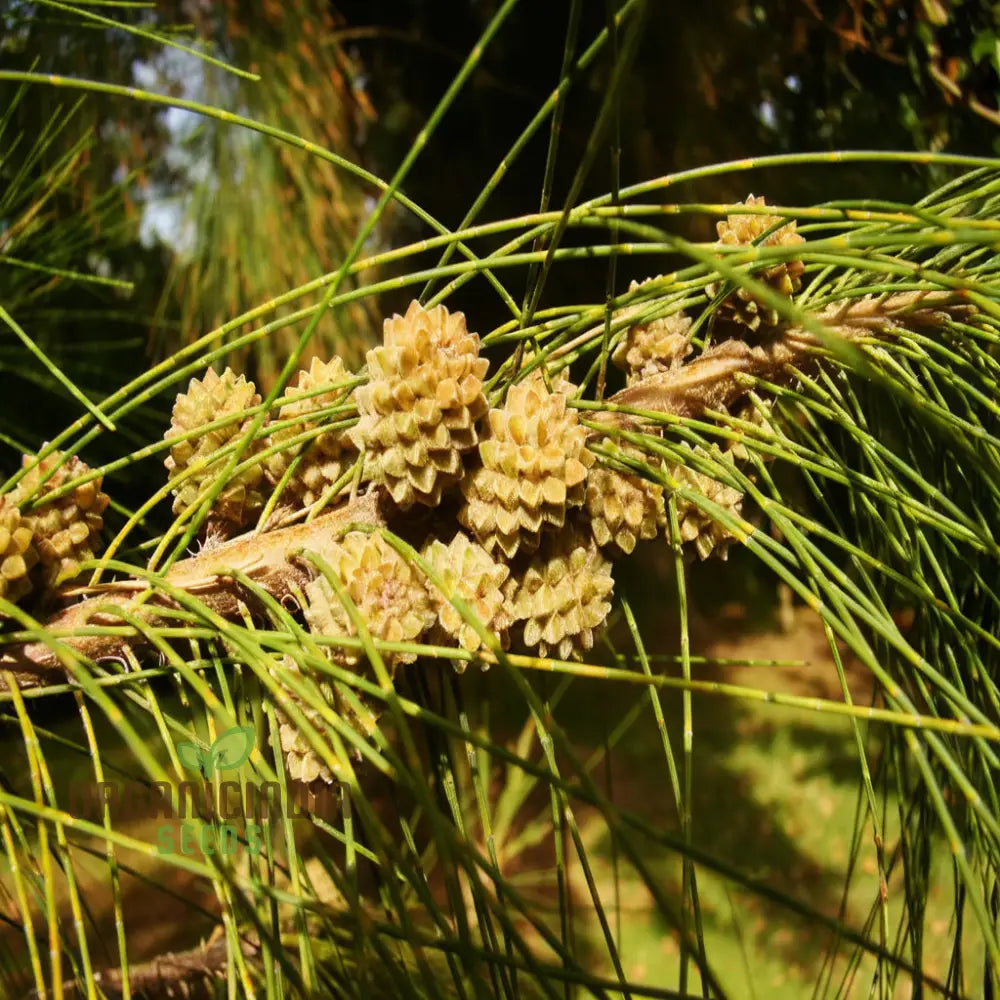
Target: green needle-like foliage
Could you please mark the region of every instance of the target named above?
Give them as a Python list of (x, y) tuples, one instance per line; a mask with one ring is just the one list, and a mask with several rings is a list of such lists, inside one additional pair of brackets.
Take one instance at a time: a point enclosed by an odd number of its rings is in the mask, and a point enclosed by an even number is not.
[[(290, 61), (254, 116), (227, 90), (190, 97), (81, 76), (0, 67), (3, 87), (59, 90), (69, 112), (51, 120), (32, 154), (0, 116), (0, 170), (19, 163), (0, 197), (0, 364), (35, 382), (37, 400), (68, 410), (44, 446), (29, 414), (0, 400), (3, 439), (31, 457), (0, 486), (1, 514), (17, 525), (95, 489), (130, 491), (104, 523), (104, 548), (70, 584), (0, 601), (0, 839), (0, 981), (4, 995), (513, 998), (743, 996), (757, 979), (752, 938), (771, 926), (801, 931), (782, 953), (812, 996), (993, 995), (1000, 966), (1000, 792), (996, 780), (1000, 735), (1000, 408), (1000, 160), (952, 154), (856, 151), (759, 157), (676, 172), (583, 198), (592, 161), (618, 148), (622, 91), (643, 32), (643, 0), (609, 5), (608, 23), (592, 38), (575, 37), (580, 4), (572, 3), (559, 89), (530, 122), (455, 231), (406, 196), (407, 178), (519, 5), (497, 3), (409, 153), (384, 180), (343, 157), (336, 132), (318, 137), (271, 111), (297, 88)], [(472, 285), (504, 316), (492, 329), (466, 308), (490, 364), (483, 392), (493, 409), (523, 398), (522, 382), (565, 397), (592, 469), (610, 470), (656, 504), (655, 536), (617, 553), (611, 612), (579, 659), (540, 656), (482, 594), (469, 597), (421, 542), (453, 539), (463, 495), (456, 484), (440, 505), (396, 509), (353, 451), (317, 503), (298, 511), (282, 495), (322, 436), (360, 428), (357, 388), (384, 377), (383, 356), (354, 349), (352, 373), (297, 394), (296, 372), (341, 341), (324, 336), (332, 317), (381, 315), (380, 296), (398, 292), (456, 313)], [(215, 288), (211, 299), (186, 298), (187, 315), (216, 324), (98, 391), (62, 344), (32, 335), (38, 304), (57, 279), (121, 291), (129, 272), (95, 265), (106, 232), (81, 220), (45, 229), (46, 203), (86, 177), (86, 141), (49, 161), (42, 154), (83, 104), (100, 97), (117, 109), (178, 107), (199, 117), (215, 158), (251, 150), (264, 189), (278, 170), (350, 200), (316, 222), (311, 257), (269, 272), (280, 247), (255, 248), (295, 199), (265, 204), (230, 185), (178, 281)], [(738, 841), (777, 832), (772, 784), (789, 782), (792, 752), (728, 786), (746, 802), (713, 801), (700, 784), (754, 755), (741, 722), (767, 714), (784, 739), (836, 745), (837, 817), (814, 815), (807, 836), (834, 825), (844, 837), (819, 874), (783, 878), (707, 836), (714, 823)], [(827, 671), (822, 695), (790, 685), (781, 656), (706, 657), (700, 635), (729, 592), (778, 586), (813, 623), (822, 648), (812, 671)], [(517, 217), (487, 213), (501, 177), (534, 135), (549, 129), (548, 167), (560, 156), (562, 106), (599, 55), (612, 67), (572, 185), (557, 198), (550, 168)], [(268, 371), (248, 404), (165, 437), (168, 400), (213, 366), (251, 358)], [(952, 178), (917, 204), (838, 198), (836, 166), (930, 164)], [(762, 170), (825, 170), (830, 199), (813, 205), (713, 203), (711, 181), (720, 175), (751, 190)], [(625, 383), (614, 363), (629, 336), (685, 311), (691, 346)], [(234, 540), (205, 531), (220, 496), (276, 467), (268, 499)], [(773, 221), (741, 243), (691, 238), (728, 217), (757, 215)], [(599, 260), (608, 282), (554, 303), (546, 291)], [(168, 479), (162, 461), (187, 439), (218, 442)], [(417, 241), (381, 245), (394, 214), (423, 229)], [(623, 261), (643, 261), (650, 280), (626, 289), (616, 273)], [(428, 628), (445, 601), (467, 629)], [(85, 19), (104, 7), (53, 3), (45, 8)], [(753, 331), (732, 317), (749, 302), (766, 321)], [(722, 704), (729, 724), (721, 744), (707, 722)], [(295, 781), (288, 740), (313, 782)], [(293, 413), (310, 395), (320, 401), (305, 422)], [(506, 574), (481, 570), (503, 596)], [(802, 242), (776, 238), (793, 221)]]
[[(224, 122), (192, 118), (177, 121), (162, 117), (173, 151), (154, 182), (159, 201), (177, 216), (168, 240), (177, 252), (159, 309), (168, 316), (179, 310), (184, 343), (245, 309), (330, 269), (349, 247), (351, 236), (363, 222), (365, 189), (357, 180), (319, 157), (302, 157), (288, 147)], [(197, 27), (200, 38), (212, 40), (233, 65), (266, 67), (267, 83), (244, 79), (190, 56), (167, 52), (150, 62), (148, 73), (158, 89), (178, 92), (205, 103), (246, 110), (247, 115), (284, 128), (317, 146), (348, 155), (355, 147), (355, 136), (366, 128), (372, 112), (362, 92), (353, 85), (358, 71), (334, 38), (337, 18), (314, 3), (250, 5), (234, 1), (203, 10)], [(339, 353), (355, 364), (376, 325), (372, 302), (363, 298), (329, 314), (310, 349), (317, 354)], [(233, 353), (231, 360), (270, 386), (296, 339), (289, 331)], [(177, 347), (177, 337), (159, 337), (160, 355)], [(303, 45), (303, 38), (328, 39), (328, 45)]]

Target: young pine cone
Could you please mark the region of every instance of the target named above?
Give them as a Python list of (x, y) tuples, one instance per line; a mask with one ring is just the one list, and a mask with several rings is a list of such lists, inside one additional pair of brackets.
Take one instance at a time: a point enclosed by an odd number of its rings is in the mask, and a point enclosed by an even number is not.
[[(639, 540), (654, 539), (665, 522), (665, 509), (662, 486), (635, 474), (597, 465), (589, 473), (586, 492), (586, 508), (595, 540), (601, 547), (608, 547), (612, 555), (631, 553)], [(634, 448), (626, 447), (623, 454), (648, 462), (648, 456)], [(608, 438), (601, 442), (609, 446)]]
[[(291, 717), (278, 710), (279, 736), (288, 774), (292, 780), (310, 783), (318, 779), (327, 784), (335, 784), (338, 776), (316, 752), (306, 735)], [(342, 717), (350, 719), (352, 726), (365, 735), (370, 735), (377, 724), (378, 715), (367, 706), (358, 692), (364, 711), (361, 717), (346, 704), (338, 705), (338, 700), (334, 686), (327, 681), (316, 678), (317, 685), (324, 700)], [(322, 737), (329, 726), (319, 711), (309, 706), (289, 687), (286, 691), (290, 699)], [(282, 661), (282, 666), (291, 672), (301, 675), (301, 670), (294, 659), (286, 656)]]
[[(171, 426), (164, 437), (169, 441), (188, 433), (183, 440), (175, 441), (165, 462), (171, 481), (175, 482), (173, 512), (179, 514), (198, 501), (210, 488), (229, 462), (230, 454), (212, 459), (223, 447), (239, 438), (248, 428), (251, 420), (235, 420), (221, 427), (192, 435), (188, 434), (225, 417), (240, 414), (261, 402), (254, 385), (227, 367), (221, 377), (211, 368), (202, 379), (191, 379), (186, 393), (178, 394), (173, 408)], [(250, 523), (263, 506), (262, 471), (258, 463), (228, 481), (214, 501), (207, 522), (210, 534), (229, 535)], [(242, 455), (241, 464), (257, 449), (252, 443)], [(181, 475), (201, 462), (206, 464), (182, 480)]]
[[(278, 484), (296, 457), (305, 449), (305, 453), (282, 492), (282, 498), (301, 507), (310, 507), (335, 483), (342, 477), (358, 455), (347, 435), (342, 430), (326, 430), (310, 441), (287, 446), (267, 459), (264, 472), (272, 487)], [(309, 369), (300, 371), (294, 385), (285, 393), (291, 400), (280, 408), (277, 419), (283, 421), (295, 419), (295, 423), (272, 433), (268, 441), (268, 447), (279, 445), (325, 423), (337, 423), (338, 416), (326, 416), (319, 421), (309, 418), (319, 411), (346, 402), (346, 390), (341, 386), (318, 394), (306, 395), (325, 385), (339, 385), (351, 378), (341, 359), (335, 356), (327, 364), (314, 357)]]
[[(794, 246), (804, 242), (804, 238), (796, 232), (796, 223), (792, 221), (770, 233), (764, 240), (759, 237), (781, 221), (779, 216), (759, 214), (734, 214), (717, 223), (720, 246), (747, 247), (754, 245), (761, 247)], [(737, 287), (718, 307), (718, 314), (756, 332), (761, 326), (769, 327), (777, 324), (779, 317), (776, 311), (755, 299), (749, 288)], [(801, 260), (778, 261), (764, 268), (753, 270), (752, 275), (756, 280), (764, 282), (783, 295), (789, 296), (800, 288), (804, 266)], [(723, 283), (713, 283), (705, 289), (712, 298), (723, 289)], [(764, 198), (751, 196), (746, 201), (747, 205), (762, 207), (766, 204)]]
[(566, 405), (573, 387), (567, 382), (558, 382), (551, 393), (539, 375), (509, 388), (504, 408), (489, 411), (489, 427), (478, 447), (482, 466), (469, 473), (461, 485), (466, 502), (458, 514), (459, 522), (471, 531), (490, 554), (499, 548), (509, 560), (522, 548), (533, 550), (539, 546), (543, 529), (563, 527), (568, 508), (583, 506), (588, 469), (595, 458), (585, 447), (586, 429), (580, 424), (576, 411)]
[[(109, 497), (101, 489), (103, 477), (99, 476), (77, 486), (69, 492), (23, 511), (20, 516), (20, 525), (31, 532), (34, 548), (38, 556), (38, 567), (32, 573), (44, 588), (52, 588), (77, 575), (82, 561), (94, 558), (100, 546), (100, 536), (103, 526), (103, 513), (109, 502)], [(61, 452), (56, 451), (47, 456), (30, 471), (7, 496), (8, 503), (20, 506), (31, 500), (43, 499), (45, 495), (90, 472), (90, 468), (75, 455), (66, 460)], [(35, 460), (25, 455), (21, 465), (26, 467)], [(42, 479), (54, 468), (55, 472), (42, 484)]]
[(28, 594), (31, 589), (30, 572), (39, 559), (31, 528), (23, 522), (17, 505), (6, 495), (0, 498), (0, 597), (13, 602)]
[[(761, 430), (758, 435), (751, 432), (741, 432), (740, 438), (732, 441), (727, 448), (727, 457), (740, 464), (749, 460), (751, 450), (746, 443), (749, 439), (766, 441), (774, 439), (774, 432), (770, 426), (771, 414), (774, 405), (769, 401), (761, 401), (757, 399), (757, 406), (750, 400), (733, 415), (737, 418), (750, 423)], [(766, 462), (774, 460), (774, 456), (766, 453), (761, 453), (761, 458)]]
[[(691, 349), (690, 332), (693, 321), (683, 312), (629, 327), (611, 355), (612, 362), (627, 373), (627, 381), (629, 385), (655, 374), (678, 367)], [(630, 291), (637, 289), (641, 283), (633, 281), (630, 286)]]
[[(329, 561), (344, 589), (355, 605), (373, 639), (391, 642), (418, 642), (436, 620), (423, 575), (417, 567), (411, 565), (377, 533), (351, 532), (346, 535)], [(347, 612), (326, 577), (321, 575), (305, 586), (305, 595), (308, 601), (304, 614), (312, 634), (335, 637), (356, 636), (357, 632)], [(331, 654), (334, 661), (350, 667), (359, 664), (363, 651), (332, 647)], [(413, 663), (416, 654), (383, 652), (382, 657), (390, 670), (400, 663)]]
[(610, 610), (610, 598), (614, 587), (609, 560), (603, 556), (590, 536), (573, 525), (567, 525), (562, 531), (549, 537), (532, 560), (522, 577), (511, 577), (505, 589), (512, 620), (524, 622), (523, 638), (526, 646), (537, 647), (542, 656), (548, 656), (550, 652), (565, 660), (593, 647), (594, 631), (604, 623)]
[[(443, 592), (428, 581), (431, 602), (437, 613), (436, 631), (441, 633), (446, 644), (456, 640), (461, 648), (474, 653), (482, 647), (481, 637), (450, 602), (450, 598), (456, 595), (467, 603), (480, 622), (490, 631), (496, 633), (505, 646), (510, 619), (506, 609), (502, 588), (510, 573), (509, 567), (493, 559), (485, 549), (459, 531), (447, 545), (436, 538), (425, 546), (422, 554), (443, 580)], [(459, 669), (463, 669), (466, 661), (454, 661)]]
[(478, 443), (476, 423), (488, 409), (482, 387), (489, 361), (479, 357), (479, 336), (468, 331), (463, 313), (450, 314), (442, 305), (426, 311), (414, 300), (405, 314), (385, 321), (383, 345), (367, 352), (369, 383), (355, 390), (361, 420), (349, 433), (357, 448), (366, 451), (366, 475), (385, 484), (397, 505), (406, 509), (416, 502), (432, 507), (440, 503), (442, 491), (460, 481), (463, 473), (462, 456)]
[[(693, 543), (699, 557), (703, 560), (714, 554), (723, 560), (727, 560), (729, 547), (736, 536), (709, 514), (694, 504), (677, 496), (677, 512), (681, 543)], [(741, 492), (683, 465), (677, 465), (670, 470), (671, 476), (678, 481), (679, 485), (695, 491), (733, 515), (740, 515), (743, 497)]]

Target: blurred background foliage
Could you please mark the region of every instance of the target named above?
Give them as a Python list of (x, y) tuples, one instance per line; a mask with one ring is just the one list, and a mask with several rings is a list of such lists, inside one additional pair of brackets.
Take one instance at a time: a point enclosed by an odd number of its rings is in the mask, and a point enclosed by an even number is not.
[[(184, 111), (96, 94), (83, 101), (60, 89), (0, 83), (4, 125), (1, 282), (6, 306), (63, 368), (76, 372), (95, 400), (119, 376), (194, 339), (239, 312), (334, 268), (377, 194), (372, 186), (325, 162), (241, 128)], [(769, 0), (762, 2), (649, 3), (640, 46), (624, 83), (615, 128), (620, 150), (616, 164), (604, 151), (589, 163), (580, 198), (633, 181), (707, 163), (793, 150), (913, 148), (985, 153), (996, 148), (998, 14), (993, 3), (934, 0)], [(84, 17), (65, 6), (12, 0), (4, 6), (0, 53), (4, 67), (73, 75), (220, 105), (311, 140), (383, 176), (409, 149), (464, 56), (497, 7), (496, 0), (452, 3), (385, 0), (136, 4), (120, 19), (261, 75), (251, 80), (154, 39)], [(455, 227), (555, 82), (568, 31), (588, 40), (607, 23), (603, 4), (582, 4), (579, 23), (568, 26), (565, 4), (519, 4), (406, 181), (406, 192), (446, 225)], [(603, 52), (574, 83), (565, 107), (549, 203), (561, 207), (587, 148), (614, 58)], [(836, 170), (838, 196), (916, 200), (942, 170), (861, 164)], [(497, 218), (523, 213), (544, 176), (548, 136), (542, 127), (493, 190), (484, 214)], [(318, 351), (338, 350), (354, 363), (380, 325), (371, 298), (328, 315), (314, 345)], [(794, 204), (823, 198), (831, 170), (785, 168), (756, 175), (770, 199)], [(279, 334), (232, 359), (266, 387), (280, 369), (292, 342)], [(410, 214), (390, 210), (372, 240), (385, 248), (424, 235)], [(18, 269), (11, 259), (30, 257), (60, 268), (120, 279), (121, 287)], [(486, 287), (473, 282), (459, 301), (488, 322), (505, 318)], [(53, 411), (50, 427), (0, 430), (19, 444), (36, 445), (65, 419)], [(697, 196), (730, 202), (747, 196), (732, 174)], [(115, 347), (97, 367), (78, 350), (83, 336)], [(42, 373), (24, 371), (10, 383), (27, 400)], [(696, 215), (689, 236), (714, 237), (709, 220)], [(603, 288), (602, 263), (574, 274)], [(567, 299), (557, 277), (546, 296)], [(389, 295), (380, 315), (404, 302)]]
[[(111, 95), (0, 83), (0, 306), (89, 398), (97, 402), (141, 370), (245, 310), (336, 269), (379, 193), (377, 187), (327, 162), (222, 121)], [(577, 200), (674, 170), (771, 153), (860, 148), (999, 153), (997, 120), (1000, 23), (995, 5), (971, 0), (765, 0), (761, 1), (647, 2), (642, 34), (596, 156), (587, 157), (618, 54), (610, 46), (574, 82), (563, 111), (548, 206), (562, 208), (584, 163)], [(71, 75), (217, 105), (303, 137), (385, 178), (400, 164), (499, 4), (496, 0), (285, 0), (117, 5), (114, 16), (155, 38), (93, 20), (104, 8), (10, 1), (0, 7), (0, 67)], [(839, 872), (857, 859), (857, 760), (852, 738), (839, 724), (714, 701), (699, 718), (698, 834), (705, 849), (834, 911), (841, 906)], [(456, 227), (559, 78), (559, 54), (603, 29), (615, 4), (583, 3), (569, 24), (567, 3), (520, 3), (405, 180), (404, 192), (447, 227)], [(747, 553), (736, 551), (726, 567), (700, 567), (691, 579), (692, 648), (739, 660), (742, 637), (785, 619), (789, 638), (768, 635), (756, 656), (781, 661), (825, 656), (826, 639), (801, 607), (779, 606), (773, 581)], [(756, 980), (761, 988), (804, 987), (826, 943), (749, 890), (741, 900), (718, 880), (704, 888), (708, 942), (724, 968), (739, 969), (750, 951), (734, 909), (758, 907), (752, 934), (778, 928)], [(81, 412), (51, 370), (28, 359), (9, 321), (0, 324), (0, 471), (4, 474)], [(942, 167), (868, 163), (813, 165), (755, 171), (753, 191), (778, 204), (811, 204), (829, 197), (914, 202), (948, 176)], [(406, 307), (412, 288), (349, 304), (327, 314), (309, 350), (360, 363), (384, 316)], [(481, 219), (516, 216), (538, 209), (550, 139), (542, 126), (491, 191)], [(650, 723), (632, 731), (625, 755), (601, 777), (626, 806), (655, 801), (663, 768), (643, 770), (659, 737)], [(550, 273), (541, 303), (600, 301), (607, 283), (607, 261), (594, 260)], [(281, 333), (235, 350), (227, 359), (263, 387), (272, 385), (295, 339)], [(575, 739), (588, 748), (609, 740), (605, 721), (629, 710), (625, 694), (586, 699), (574, 690)], [(675, 648), (677, 596), (668, 583), (637, 609), (649, 649)], [(474, 281), (449, 300), (485, 331), (510, 318), (486, 282)], [(552, 829), (512, 823), (509, 834), (525, 891), (548, 858), (537, 845)], [(425, 238), (428, 229), (406, 212), (390, 207), (371, 238), (369, 253)], [(630, 937), (623, 955), (637, 978), (673, 956), (667, 932)], [(468, 698), (492, 705), (498, 741), (518, 736), (495, 674), (469, 679)], [(170, 397), (156, 397), (132, 413), (120, 430), (143, 444), (158, 437), (169, 420)], [(676, 200), (735, 201), (747, 196), (742, 175), (730, 174), (673, 189)], [(187, 905), (175, 901), (169, 918), (147, 929), (146, 953), (185, 945)], [(594, 859), (625, 917), (640, 903), (641, 886), (618, 882), (614, 844)], [(149, 463), (118, 471), (114, 495), (127, 503), (163, 471)], [(677, 260), (618, 260), (617, 284), (673, 268)], [(917, 869), (936, 885), (934, 904), (951, 914), (947, 859)], [(622, 585), (663, 578), (660, 553), (627, 569)], [(422, 703), (450, 703), (448, 684), (402, 681)], [(679, 221), (679, 233), (699, 241), (715, 238), (709, 215), (693, 214)], [(927, 946), (928, 969), (947, 977), (947, 925)], [(679, 897), (683, 878), (677, 855), (666, 851), (652, 861)], [(853, 887), (851, 905), (875, 898), (879, 873), (866, 869)], [(872, 700), (871, 677), (848, 663), (850, 689), (860, 703)], [(417, 267), (411, 259), (351, 278), (369, 284)], [(838, 684), (799, 677), (800, 693), (838, 697)], [(162, 42), (169, 38), (259, 77), (254, 80)], [(95, 441), (93, 464), (117, 456), (110, 434)], [(557, 703), (563, 687), (545, 678), (538, 686)], [(672, 732), (680, 726), (678, 698), (667, 705)], [(532, 806), (546, 814), (545, 790), (534, 788)]]

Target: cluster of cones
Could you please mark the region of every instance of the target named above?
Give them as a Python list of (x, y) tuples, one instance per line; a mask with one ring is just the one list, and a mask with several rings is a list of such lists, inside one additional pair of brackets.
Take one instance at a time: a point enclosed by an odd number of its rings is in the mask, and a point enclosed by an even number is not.
[[(576, 386), (539, 368), (507, 389), (504, 400), (491, 407), (483, 390), (488, 364), (462, 314), (412, 303), (405, 314), (385, 321), (383, 342), (367, 354), (367, 381), (348, 372), (340, 359), (315, 360), (295, 378), (256, 440), (245, 441), (262, 398), (242, 375), (210, 370), (177, 397), (167, 438), (174, 513), (188, 516), (209, 500), (208, 536), (227, 537), (257, 523), (269, 499), (281, 517), (327, 505), (366, 483), (380, 483), (399, 511), (437, 507), (434, 517), (410, 520), (428, 526), (419, 551), (441, 583), (436, 586), (377, 532), (347, 534), (330, 566), (375, 639), (405, 644), (432, 641), (477, 652), (487, 633), (566, 660), (590, 649), (611, 608), (613, 558), (632, 553), (638, 543), (668, 532), (663, 482), (675, 483), (738, 515), (742, 494), (682, 464), (655, 464), (644, 452), (586, 428), (573, 404)], [(94, 554), (107, 497), (79, 459), (61, 461), (57, 453), (35, 466), (0, 506), (0, 595), (16, 600), (33, 587), (55, 587)], [(691, 351), (691, 318), (678, 313), (626, 329), (611, 357), (632, 383), (678, 367)], [(756, 211), (719, 222), (720, 246), (794, 245), (795, 225)], [(327, 636), (355, 636), (356, 630), (330, 580), (320, 575), (306, 588), (304, 615), (313, 632)], [(718, 520), (676, 494), (679, 537), (701, 556), (724, 555), (732, 536)], [(756, 332), (777, 319), (749, 293), (720, 285), (709, 288), (719, 318)], [(294, 727), (286, 724), (281, 735), (295, 777), (331, 777), (307, 751)], [(801, 263), (789, 260), (755, 272), (755, 277), (787, 295), (800, 285)], [(358, 662), (356, 649), (332, 648), (330, 655), (346, 666)], [(238, 464), (223, 478), (237, 444), (244, 448)], [(471, 621), (450, 602), (456, 596), (473, 612)], [(415, 657), (399, 653), (386, 657), (391, 666)], [(82, 477), (85, 482), (59, 494), (59, 486)], [(39, 481), (52, 499), (37, 500)]]
[(110, 499), (102, 490), (102, 478), (77, 457), (67, 457), (58, 451), (52, 451), (39, 462), (25, 455), (22, 466), (27, 470), (14, 488), (0, 498), (0, 598), (16, 602), (34, 592), (49, 593), (63, 582), (76, 576), (83, 562), (94, 557), (100, 546), (103, 516)]

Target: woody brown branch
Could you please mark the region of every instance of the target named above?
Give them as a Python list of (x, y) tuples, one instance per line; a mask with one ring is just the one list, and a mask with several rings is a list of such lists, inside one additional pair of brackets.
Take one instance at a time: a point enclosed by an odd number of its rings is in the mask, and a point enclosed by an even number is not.
[[(227, 942), (223, 937), (199, 947), (183, 952), (163, 954), (148, 962), (131, 968), (128, 974), (128, 995), (125, 990), (125, 977), (119, 968), (95, 974), (94, 981), (108, 999), (113, 1000), (129, 995), (135, 1000), (153, 1000), (182, 997), (186, 1000), (208, 1000), (217, 996), (220, 984), (225, 984), (229, 962), (229, 951)], [(242, 941), (241, 948), (244, 958), (251, 961), (258, 956), (260, 949), (256, 942)], [(83, 995), (74, 981), (63, 984), (64, 993), (70, 997)]]
[[(689, 418), (697, 418), (707, 410), (727, 410), (750, 391), (744, 376), (770, 381), (786, 381), (815, 367), (823, 357), (821, 341), (803, 327), (785, 324), (766, 342), (756, 346), (737, 340), (723, 341), (682, 366), (646, 378), (610, 397), (608, 403)], [(972, 309), (960, 296), (950, 293), (907, 292), (884, 297), (870, 296), (830, 306), (812, 316), (831, 334), (852, 342), (867, 337), (883, 337), (895, 330), (939, 326), (958, 313)], [(594, 419), (609, 423), (622, 423), (622, 417), (610, 412), (595, 414)]]
[[(248, 592), (230, 574), (240, 569), (279, 602), (307, 584), (312, 571), (294, 559), (296, 553), (307, 550), (329, 559), (340, 533), (351, 523), (385, 524), (377, 488), (333, 512), (306, 523), (257, 534), (247, 534), (174, 565), (163, 580), (169, 587), (192, 593), (213, 613), (232, 620), (239, 615), (241, 601), (253, 604)], [(749, 392), (746, 378), (785, 383), (816, 368), (823, 356), (821, 340), (802, 326), (786, 325), (777, 329), (769, 340), (755, 347), (738, 340), (723, 341), (682, 366), (645, 378), (608, 399), (611, 404), (694, 419), (708, 410), (727, 410)], [(66, 673), (56, 649), (95, 661), (116, 657), (144, 642), (143, 636), (71, 635), (86, 625), (122, 625), (124, 618), (107, 609), (110, 604), (125, 614), (135, 614), (150, 624), (157, 624), (157, 609), (173, 603), (158, 589), (136, 592), (135, 581), (62, 610), (45, 623), (48, 629), (65, 635), (56, 646), (39, 642), (11, 646), (0, 657), (0, 690), (6, 690), (9, 676), (23, 689), (66, 680)], [(890, 335), (893, 331), (939, 327), (949, 319), (967, 314), (972, 308), (958, 295), (946, 292), (910, 292), (887, 296), (870, 296), (830, 306), (813, 315), (832, 334), (850, 341)], [(597, 411), (592, 418), (606, 424), (629, 426), (631, 419), (619, 413)]]
[[(349, 524), (383, 524), (380, 490), (372, 490), (339, 509), (308, 522), (257, 534), (246, 534), (176, 564), (164, 575), (164, 583), (170, 588), (195, 594), (209, 611), (231, 620), (239, 615), (241, 602), (254, 603), (247, 590), (230, 575), (235, 570), (245, 573), (279, 602), (307, 584), (313, 572), (293, 557), (305, 549), (330, 560), (338, 537)], [(67, 635), (52, 646), (41, 641), (12, 646), (0, 655), (0, 690), (7, 690), (10, 675), (22, 689), (67, 680), (57, 649), (95, 661), (121, 657), (126, 648), (135, 648), (146, 642), (142, 636), (94, 635)], [(113, 589), (62, 610), (45, 623), (47, 629), (60, 633), (70, 633), (88, 625), (124, 625), (123, 616), (108, 609), (110, 605), (126, 615), (135, 615), (149, 624), (156, 624), (163, 606), (177, 607), (162, 590), (153, 587), (136, 591), (134, 584), (123, 583), (118, 591)]]

